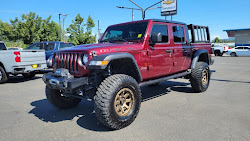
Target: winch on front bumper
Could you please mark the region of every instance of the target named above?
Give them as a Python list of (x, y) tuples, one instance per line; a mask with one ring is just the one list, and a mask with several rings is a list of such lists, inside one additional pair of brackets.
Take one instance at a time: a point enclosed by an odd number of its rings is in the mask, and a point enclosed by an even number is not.
[(47, 74), (44, 74), (42, 80), (43, 78), (44, 83), (51, 88), (54, 89), (60, 90), (64, 92), (65, 93), (72, 93), (77, 90), (83, 86), (88, 84), (88, 77), (74, 78), (75, 77), (71, 75), (67, 69), (58, 69), (53, 73), (51, 72)]

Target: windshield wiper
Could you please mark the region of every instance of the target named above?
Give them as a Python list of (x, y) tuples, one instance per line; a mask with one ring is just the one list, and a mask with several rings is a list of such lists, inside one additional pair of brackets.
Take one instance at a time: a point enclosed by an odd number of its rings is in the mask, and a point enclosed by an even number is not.
[(115, 41), (120, 41), (129, 42), (125, 39), (119, 38), (121, 39), (112, 40)]

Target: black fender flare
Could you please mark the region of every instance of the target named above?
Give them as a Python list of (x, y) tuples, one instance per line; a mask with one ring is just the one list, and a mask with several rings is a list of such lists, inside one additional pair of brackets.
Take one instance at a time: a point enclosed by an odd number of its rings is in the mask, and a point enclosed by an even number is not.
[(88, 64), (88, 69), (101, 69), (103, 70), (107, 68), (111, 61), (119, 59), (131, 59), (136, 68), (136, 70), (139, 76), (140, 81), (144, 80), (142, 78), (142, 77), (139, 67), (136, 61), (136, 60), (132, 54), (128, 53), (107, 53), (109, 54), (105, 54), (98, 56), (94, 57), (88, 62), (95, 61), (108, 61), (110, 62), (106, 65), (100, 66), (93, 66)]
[(210, 62), (208, 54), (209, 54), (207, 50), (197, 50), (194, 55), (192, 60), (191, 69), (194, 69), (198, 61), (201, 54), (205, 54), (208, 60), (207, 61), (208, 64), (210, 64)]

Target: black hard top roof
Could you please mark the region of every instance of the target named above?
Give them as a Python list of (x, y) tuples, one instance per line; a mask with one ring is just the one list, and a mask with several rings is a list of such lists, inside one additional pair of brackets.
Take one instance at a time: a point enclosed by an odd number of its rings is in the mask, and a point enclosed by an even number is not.
[(170, 23), (179, 24), (186, 25), (186, 23), (175, 21), (166, 20), (158, 19), (148, 19), (153, 21), (156, 22), (161, 22)]

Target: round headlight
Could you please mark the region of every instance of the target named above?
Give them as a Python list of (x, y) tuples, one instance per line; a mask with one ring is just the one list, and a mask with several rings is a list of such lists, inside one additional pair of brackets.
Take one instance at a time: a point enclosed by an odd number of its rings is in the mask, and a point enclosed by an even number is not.
[(88, 63), (88, 55), (86, 54), (84, 54), (82, 58), (82, 63), (83, 61), (84, 65)]

